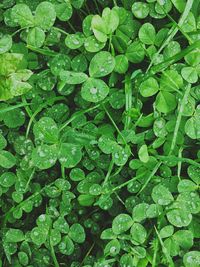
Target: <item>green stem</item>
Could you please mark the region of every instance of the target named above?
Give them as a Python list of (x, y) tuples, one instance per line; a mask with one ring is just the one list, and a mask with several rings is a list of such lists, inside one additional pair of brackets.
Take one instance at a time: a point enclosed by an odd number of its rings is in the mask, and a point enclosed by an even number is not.
[(68, 24), (74, 33), (78, 32), (77, 31), (72, 24), (68, 21), (67, 22)]
[(63, 179), (67, 178), (65, 176), (65, 169), (64, 165), (61, 164), (61, 174)]
[(159, 164), (158, 162), (152, 171), (144, 184), (140, 190), (137, 194), (138, 195), (144, 190), (154, 175), (155, 175), (162, 163), (160, 161)]
[(156, 237), (156, 246), (154, 251), (152, 263), (152, 267), (156, 267), (157, 266), (156, 261), (157, 254), (158, 250), (158, 240)]
[(124, 142), (124, 144), (128, 145), (123, 135), (114, 121), (107, 109), (103, 104), (102, 106), (110, 120), (118, 133)]
[(34, 168), (28, 180), (24, 190), (26, 192), (27, 189), (29, 185), (31, 180), (32, 180), (33, 177), (35, 172), (35, 168)]
[(113, 2), (114, 6), (118, 6), (116, 0), (113, 0)]
[(30, 130), (32, 124), (34, 120), (38, 113), (40, 113), (42, 110), (43, 109), (47, 106), (52, 102), (55, 103), (53, 102), (63, 100), (66, 98), (62, 97), (53, 97), (53, 98), (48, 100), (37, 109), (36, 110), (31, 117), (28, 124), (26, 132), (26, 138), (28, 137)]
[(174, 264), (172, 259), (168, 252), (168, 251), (165, 246), (159, 233), (156, 227), (154, 225), (155, 230), (157, 235), (162, 248), (163, 253), (165, 256), (165, 257), (169, 264), (169, 267), (174, 267)]
[(49, 49), (37, 48), (33, 46), (29, 45), (26, 46), (26, 47), (31, 50), (40, 54), (47, 56), (53, 57), (57, 55), (58, 53), (54, 51)]
[[(161, 46), (160, 48), (155, 55), (151, 61), (146, 71), (146, 73), (147, 73), (154, 63), (155, 59), (161, 52), (169, 43), (171, 41), (178, 31), (178, 29), (175, 24), (175, 26), (172, 27), (168, 35), (168, 36)], [(188, 0), (185, 7), (184, 12), (183, 12), (181, 17), (178, 23), (178, 25), (180, 28), (183, 24), (185, 20), (188, 16), (189, 13), (192, 7), (194, 0)]]
[(33, 116), (32, 115), (32, 111), (29, 106), (27, 102), (25, 97), (23, 95), (22, 97), (22, 101), (24, 105), (24, 107), (29, 117)]
[[(182, 161), (178, 162), (177, 177), (178, 175), (179, 180), (181, 180), (180, 176), (181, 178), (181, 174), (182, 162), (180, 162)], [(181, 158), (182, 157), (182, 153), (183, 149), (181, 146), (179, 150), (178, 157)]]
[(3, 108), (0, 110), (0, 114), (5, 113), (18, 108), (28, 106), (32, 104), (26, 103), (21, 103), (16, 105), (5, 107), (7, 108)]
[(197, 162), (191, 159), (185, 158), (181, 158), (174, 156), (163, 156), (159, 155), (155, 157), (164, 161), (169, 161), (174, 160), (172, 161), (177, 161), (177, 163), (180, 162), (184, 162), (190, 164), (199, 168), (200, 168), (200, 163)]
[(58, 262), (56, 256), (53, 245), (52, 246), (51, 238), (49, 238), (49, 241), (51, 253), (52, 258), (54, 263), (54, 267), (60, 267)]
[(126, 75), (125, 80), (125, 109), (126, 113), (125, 124), (125, 130), (128, 130), (130, 127), (131, 121), (131, 117), (129, 115), (129, 111), (131, 110), (132, 106), (132, 93), (131, 80), (130, 75)]
[(183, 113), (185, 105), (186, 105), (186, 101), (188, 100), (189, 92), (190, 94), (191, 85), (187, 85), (185, 92), (185, 93), (181, 102), (180, 108), (178, 113), (178, 117), (177, 118), (175, 127), (173, 136), (171, 145), (169, 153), (169, 155), (171, 155), (176, 145), (176, 142), (179, 129)]
[(53, 27), (54, 29), (62, 33), (63, 33), (63, 34), (68, 36), (70, 34), (68, 33), (62, 29), (57, 27)]
[(107, 183), (113, 169), (114, 163), (113, 159), (112, 159), (109, 166), (108, 171), (106, 175), (105, 179), (103, 183), (103, 185), (107, 185), (105, 184)]
[(98, 1), (94, 0), (95, 5), (98, 13), (99, 15), (101, 13), (97, 2)]
[(23, 30), (27, 29), (27, 27), (23, 27), (25, 28), (21, 28), (17, 30), (13, 33), (10, 35), (13, 37), (18, 33), (22, 31)]
[(112, 189), (111, 193), (113, 193), (118, 190), (119, 190), (124, 187), (133, 182), (134, 181), (138, 180), (138, 179), (143, 177), (146, 173), (147, 172), (144, 172), (136, 176), (122, 184)]
[(81, 115), (89, 112), (93, 110), (98, 108), (101, 104), (98, 104), (85, 110), (80, 111), (75, 113), (75, 115), (73, 114), (70, 119), (65, 122), (60, 128), (59, 130), (60, 132), (66, 127), (74, 120)]
[(180, 52), (166, 60), (165, 61), (158, 64), (152, 67), (148, 73), (146, 71), (146, 75), (144, 77), (145, 79), (156, 74), (156, 73), (160, 72), (165, 69), (169, 66), (175, 63), (180, 60), (189, 53), (195, 49), (200, 47), (200, 40), (198, 40), (186, 48), (184, 49)]

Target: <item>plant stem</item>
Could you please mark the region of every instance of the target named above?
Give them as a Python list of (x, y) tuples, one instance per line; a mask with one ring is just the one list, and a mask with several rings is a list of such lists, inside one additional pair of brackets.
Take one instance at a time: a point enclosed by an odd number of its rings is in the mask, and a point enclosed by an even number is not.
[(148, 178), (140, 190), (137, 194), (138, 195), (144, 190), (152, 178), (158, 170), (162, 163), (160, 162), (156, 164), (156, 165), (150, 174)]
[[(181, 172), (182, 162), (180, 162), (182, 161), (178, 162), (178, 166), (177, 175), (179, 179), (180, 180), (181, 180), (180, 176), (181, 178)], [(183, 149), (181, 146), (179, 150), (178, 157), (181, 158), (182, 157), (182, 153)]]
[(54, 102), (57, 101), (63, 100), (66, 98), (62, 97), (53, 97), (53, 98), (48, 100), (37, 109), (36, 110), (31, 117), (28, 124), (26, 132), (26, 138), (28, 137), (31, 126), (34, 120), (38, 113), (40, 113), (42, 110), (44, 108), (50, 104), (50, 101)]
[(132, 93), (131, 80), (130, 75), (126, 75), (125, 80), (125, 109), (126, 113), (125, 124), (125, 130), (128, 130), (130, 127), (131, 122), (131, 118), (128, 114), (132, 107)]
[(191, 87), (190, 83), (186, 88), (185, 93), (181, 102), (180, 108), (178, 114), (175, 127), (172, 141), (169, 153), (169, 155), (171, 155), (176, 145), (176, 142), (179, 129), (182, 117), (182, 116), (186, 102), (188, 98), (190, 91)]
[(63, 33), (63, 34), (68, 36), (70, 34), (68, 33), (62, 29), (57, 27), (53, 27), (54, 29), (62, 33)]
[(71, 116), (71, 118), (66, 121), (61, 127), (59, 130), (60, 132), (66, 127), (74, 120), (81, 115), (89, 112), (99, 107), (101, 104), (98, 104), (94, 106), (82, 111), (77, 112)]
[(20, 104), (9, 106), (5, 108), (1, 108), (0, 110), (0, 114), (5, 113), (18, 108), (28, 106), (32, 104), (28, 103), (20, 103)]
[(114, 164), (113, 158), (110, 162), (110, 163), (107, 174), (106, 175), (105, 179), (103, 183), (104, 186), (106, 183), (107, 183), (112, 171)]
[(29, 117), (33, 116), (32, 115), (32, 112), (27, 102), (25, 97), (23, 95), (22, 97), (22, 101), (24, 105), (24, 107)]
[(116, 0), (113, 0), (113, 2), (114, 6), (118, 6)]
[(163, 253), (165, 256), (165, 257), (169, 264), (169, 267), (174, 267), (174, 265), (173, 261), (166, 248), (158, 231), (156, 227), (154, 225), (155, 230), (161, 245)]
[(65, 168), (61, 163), (61, 170), (62, 178), (65, 179), (66, 178), (65, 175)]
[(118, 190), (126, 186), (132, 182), (138, 180), (138, 179), (143, 177), (146, 173), (147, 172), (144, 172), (136, 176), (122, 184), (112, 189), (111, 193), (113, 193)]
[(54, 263), (54, 267), (60, 267), (58, 262), (56, 256), (53, 245), (52, 244), (51, 240), (49, 237), (49, 242), (51, 251), (51, 255)]
[(191, 159), (185, 158), (181, 158), (174, 156), (163, 156), (159, 155), (155, 157), (164, 161), (165, 161), (169, 160), (167, 161), (174, 160), (178, 162), (176, 163), (180, 162), (184, 162), (190, 164), (199, 168), (200, 168), (200, 163), (197, 162)]
[[(173, 26), (169, 32), (168, 36), (161, 46), (160, 48), (155, 55), (151, 61), (146, 71), (146, 73), (147, 73), (154, 63), (155, 59), (161, 52), (169, 43), (171, 41), (178, 31), (178, 29), (175, 24), (175, 26)], [(180, 28), (183, 24), (186, 18), (187, 18), (190, 11), (192, 7), (194, 0), (188, 0), (185, 7), (184, 12), (183, 12), (181, 17), (178, 23), (178, 24)]]
[(128, 145), (123, 135), (114, 121), (107, 109), (103, 104), (102, 106), (110, 120), (118, 133), (124, 142), (124, 144)]
[(33, 177), (35, 172), (35, 168), (34, 168), (28, 180), (24, 190), (26, 192), (27, 189), (29, 185), (31, 180), (32, 180)]

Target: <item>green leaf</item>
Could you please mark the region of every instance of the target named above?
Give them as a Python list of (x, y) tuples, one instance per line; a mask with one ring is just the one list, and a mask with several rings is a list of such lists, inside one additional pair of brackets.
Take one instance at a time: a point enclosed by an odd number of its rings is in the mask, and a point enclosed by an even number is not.
[(96, 78), (98, 78), (106, 76), (111, 73), (114, 69), (115, 65), (115, 60), (113, 56), (108, 52), (104, 51), (97, 53), (92, 59), (90, 63), (89, 69), (89, 73), (91, 77)]
[(17, 179), (16, 175), (14, 173), (10, 172), (7, 172), (3, 173), (0, 177), (0, 185), (4, 186), (2, 187), (8, 187), (6, 188), (10, 187), (15, 184), (15, 183)]
[(127, 57), (124, 55), (117, 55), (115, 58), (115, 66), (114, 71), (120, 74), (125, 74), (127, 72), (129, 65)]
[(133, 221), (130, 215), (126, 214), (119, 214), (119, 215), (115, 217), (112, 223), (112, 229), (114, 233), (118, 235), (119, 234), (121, 234), (125, 232), (130, 229), (133, 223)]
[(84, 242), (86, 237), (84, 229), (80, 224), (76, 223), (72, 225), (69, 230), (69, 234), (68, 232), (70, 238), (75, 242), (78, 243), (82, 243)]
[(146, 203), (140, 203), (136, 205), (133, 209), (133, 213), (132, 215), (134, 222), (140, 222), (146, 219), (147, 217), (147, 211), (149, 207), (150, 206)]
[(160, 230), (160, 234), (161, 238), (166, 238), (172, 236), (174, 232), (174, 227), (172, 225), (168, 225), (164, 227)]
[(46, 229), (49, 229), (51, 226), (52, 221), (49, 215), (45, 214), (41, 214), (37, 219), (36, 224), (37, 222), (37, 226), (42, 228), (42, 227)]
[(146, 24), (143, 24), (139, 31), (139, 38), (141, 42), (145, 44), (150, 45), (154, 44), (156, 36), (156, 32), (154, 27), (153, 25), (149, 23), (144, 23)]
[(59, 251), (63, 254), (68, 256), (72, 254), (73, 253), (75, 248), (73, 242), (68, 236), (64, 236), (61, 241), (59, 245), (58, 244), (59, 250)]
[(188, 180), (184, 179), (180, 181), (178, 185), (178, 190), (180, 193), (183, 192), (189, 192), (194, 191), (198, 189), (198, 187), (195, 183), (190, 180)]
[(199, 49), (194, 49), (194, 50), (187, 54), (184, 58), (187, 63), (192, 66), (197, 66), (199, 64), (200, 60), (200, 56)]
[(12, 37), (8, 34), (4, 34), (6, 35), (0, 35), (0, 54), (6, 53), (7, 52), (11, 49), (12, 45)]
[(152, 96), (158, 92), (159, 88), (159, 87), (158, 83), (156, 79), (152, 77), (149, 78), (140, 84), (140, 89), (139, 87), (140, 92), (143, 97), (148, 97)]
[(37, 245), (38, 246), (40, 246), (45, 243), (46, 240), (48, 235), (48, 231), (45, 229), (38, 227), (36, 227), (32, 229), (30, 237), (31, 237), (33, 243)]
[(28, 255), (24, 252), (22, 251), (21, 250), (18, 254), (18, 258), (20, 263), (24, 266), (27, 266), (29, 261)]
[(143, 19), (147, 17), (149, 13), (149, 5), (147, 3), (139, 2), (135, 2), (132, 6), (132, 11), (135, 17), (139, 19)]
[(153, 188), (152, 193), (152, 198), (154, 201), (156, 203), (160, 205), (164, 205), (162, 206), (168, 205), (174, 200), (172, 195), (170, 191), (164, 186), (159, 184), (160, 185), (157, 185)]
[(183, 68), (182, 68), (181, 72), (182, 76), (187, 82), (192, 83), (196, 83), (198, 80), (198, 74), (195, 68), (193, 67), (185, 67)]
[(56, 145), (51, 145), (42, 144), (44, 145), (37, 146), (37, 147), (33, 149), (32, 156), (32, 161), (34, 166), (37, 167), (42, 170), (51, 168), (56, 163), (57, 159), (57, 155), (58, 153)]
[(156, 98), (156, 108), (157, 108), (159, 112), (166, 113), (168, 113), (172, 111), (176, 108), (177, 104), (177, 103), (176, 99), (174, 95), (168, 92), (162, 91), (160, 92), (159, 92)]
[(145, 52), (143, 47), (141, 43), (142, 42), (136, 41), (135, 41), (129, 45), (126, 52), (126, 56), (131, 63), (138, 63), (142, 62), (145, 56)]
[(180, 204), (176, 202), (174, 202), (170, 209), (167, 213), (167, 218), (170, 223), (174, 226), (179, 227), (183, 227), (187, 226), (191, 223), (192, 219), (192, 215), (191, 215), (190, 211), (188, 211), (185, 207)]
[(1, 60), (0, 69), (0, 75), (7, 76), (12, 73), (13, 73), (17, 70), (20, 65), (21, 62), (23, 58), (23, 54), (15, 53), (5, 53), (1, 55), (0, 56), (0, 62)]
[(16, 163), (16, 157), (15, 159), (14, 155), (7, 151), (2, 150), (1, 152), (0, 150), (0, 166), (7, 169), (12, 168)]
[(72, 49), (76, 49), (81, 47), (84, 43), (84, 36), (83, 34), (78, 32), (79, 33), (73, 34), (68, 34), (66, 38), (65, 39), (65, 43), (68, 48)]
[(171, 0), (173, 4), (180, 13), (182, 13), (184, 11), (186, 3), (186, 0)]
[(11, 16), (13, 21), (18, 24), (23, 28), (25, 27), (29, 27), (33, 26), (34, 22), (34, 19), (31, 11), (28, 5), (24, 4), (16, 4), (12, 9)]
[(117, 28), (119, 24), (119, 17), (117, 12), (113, 9), (111, 11), (111, 9), (107, 7), (105, 8), (104, 9), (102, 13), (102, 18), (106, 26), (106, 34), (108, 34), (108, 35), (113, 33)]
[(56, 19), (56, 12), (53, 4), (49, 3), (51, 2), (43, 1), (45, 2), (41, 2), (37, 7), (35, 11), (35, 15), (34, 20), (35, 25), (42, 28), (42, 29), (47, 30), (53, 26)]
[(200, 106), (197, 106), (194, 116), (193, 116), (189, 119), (187, 121), (185, 125), (185, 133), (192, 139), (196, 139), (200, 138), (200, 119), (199, 121), (200, 115)]
[(128, 160), (128, 159), (130, 155), (130, 148), (128, 146), (124, 148), (123, 147), (119, 145), (115, 145), (113, 148), (112, 153), (112, 157), (114, 162), (117, 166), (121, 166), (125, 165)]
[(84, 44), (84, 48), (85, 46), (86, 51), (93, 53), (97, 52), (103, 49), (104, 48), (106, 43), (104, 42), (99, 42), (94, 36), (90, 36), (86, 38)]
[(61, 239), (61, 235), (59, 230), (57, 229), (52, 229), (50, 232), (50, 242), (52, 246), (55, 246), (60, 243)]
[(53, 119), (49, 117), (42, 117), (39, 121), (34, 124), (33, 131), (35, 138), (35, 139), (48, 144), (53, 144), (57, 142), (58, 140), (59, 134), (59, 130), (57, 125)]
[(198, 251), (190, 251), (186, 253), (183, 258), (183, 262), (185, 266), (186, 267), (198, 267), (200, 264), (200, 252)]
[(83, 99), (90, 102), (94, 102), (95, 103), (103, 100), (107, 96), (109, 92), (109, 88), (106, 83), (102, 80), (99, 79), (89, 78), (83, 85), (81, 89), (81, 95)]
[(33, 46), (37, 48), (40, 48), (44, 43), (45, 39), (45, 35), (44, 31), (40, 28), (39, 27), (35, 27), (31, 29), (30, 29), (27, 36), (27, 44)]
[(96, 38), (99, 42), (105, 43), (107, 40), (107, 29), (105, 21), (98, 15), (94, 15), (92, 19), (91, 26), (91, 27)]
[(80, 161), (82, 157), (82, 154), (81, 147), (75, 144), (66, 143), (62, 143), (64, 144), (61, 144), (58, 154), (58, 158), (62, 166), (66, 168), (72, 168), (76, 166)]
[(130, 231), (132, 238), (131, 240), (133, 244), (137, 245), (142, 244), (145, 242), (147, 235), (146, 229), (140, 224), (138, 223), (134, 223), (132, 227), (131, 226), (131, 231)]
[(110, 255), (110, 256), (114, 257), (119, 254), (120, 250), (120, 244), (118, 240), (116, 239), (112, 240), (106, 245), (106, 246), (104, 250), (104, 254), (106, 255)]
[(59, 217), (55, 222), (54, 220), (53, 227), (56, 229), (60, 232), (64, 234), (67, 234), (69, 231), (69, 226), (67, 222), (64, 218), (65, 217)]
[(0, 150), (4, 149), (7, 145), (7, 141), (3, 135), (2, 134), (1, 132), (0, 134)]
[(24, 235), (22, 231), (18, 229), (11, 229), (13, 228), (9, 229), (6, 233), (5, 238), (7, 242), (14, 243), (21, 242), (25, 239)]
[(181, 247), (184, 249), (190, 249), (193, 245), (193, 235), (191, 231), (187, 230), (180, 230), (176, 232), (173, 236), (174, 239), (179, 245)]
[(57, 3), (55, 6), (55, 8), (56, 14), (59, 20), (63, 21), (67, 21), (71, 18), (73, 11), (70, 1), (67, 0), (63, 3)]
[(67, 71), (61, 70), (63, 71), (60, 71), (59, 75), (61, 80), (66, 82), (66, 84), (74, 85), (76, 84), (80, 84), (88, 80), (88, 78), (87, 74), (80, 72)]
[(177, 71), (173, 70), (167, 70), (163, 72), (161, 76), (160, 83), (161, 90), (171, 92), (179, 90), (183, 85), (183, 80), (181, 76)]
[(147, 145), (142, 145), (139, 150), (138, 153), (139, 158), (142, 162), (147, 163), (149, 161), (149, 157)]

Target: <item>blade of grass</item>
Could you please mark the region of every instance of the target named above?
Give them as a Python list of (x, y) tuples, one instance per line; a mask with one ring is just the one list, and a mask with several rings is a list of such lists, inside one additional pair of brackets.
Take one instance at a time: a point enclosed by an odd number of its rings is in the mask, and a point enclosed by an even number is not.
[[(171, 41), (178, 31), (179, 30), (176, 25), (174, 25), (169, 32), (168, 36), (163, 43), (151, 61), (146, 71), (146, 73), (148, 72), (154, 63), (155, 61), (155, 59), (161, 52), (169, 43)], [(183, 12), (181, 17), (178, 23), (178, 25), (181, 29), (181, 27), (188, 16), (189, 13), (192, 7), (194, 0), (188, 0), (185, 7), (184, 12)]]
[(189, 85), (186, 86), (186, 88), (183, 98), (181, 102), (180, 109), (179, 109), (177, 118), (175, 127), (173, 136), (171, 145), (169, 153), (169, 155), (171, 155), (176, 145), (176, 142), (179, 129), (183, 113), (185, 105), (189, 95), (191, 87), (190, 83)]
[(155, 175), (162, 163), (160, 161), (159, 164), (158, 162), (152, 171), (144, 184), (140, 190), (137, 194), (138, 195), (144, 190), (154, 175)]
[(174, 267), (174, 264), (172, 259), (165, 246), (159, 233), (155, 225), (154, 227), (157, 235), (162, 248), (163, 253), (166, 259), (169, 264), (169, 267)]
[(132, 93), (131, 80), (130, 75), (126, 75), (125, 80), (125, 109), (126, 113), (125, 124), (125, 130), (128, 130), (130, 128), (131, 118), (128, 114), (132, 107)]

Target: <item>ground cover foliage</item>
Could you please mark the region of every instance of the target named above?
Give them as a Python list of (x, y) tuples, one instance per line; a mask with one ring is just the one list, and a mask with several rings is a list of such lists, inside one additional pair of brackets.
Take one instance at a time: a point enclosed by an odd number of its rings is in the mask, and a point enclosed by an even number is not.
[(59, 266), (74, 267), (118, 267), (172, 266), (200, 267), (200, 200), (199, 196), (200, 172), (200, 88), (198, 81), (200, 74), (200, 0), (148, 0), (144, 1), (124, 0), (53, 0), (49, 1), (35, 0), (1, 0), (0, 5), (0, 192), (1, 221), (0, 266), (18, 267), (22, 266), (35, 267)]

